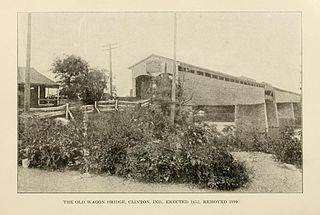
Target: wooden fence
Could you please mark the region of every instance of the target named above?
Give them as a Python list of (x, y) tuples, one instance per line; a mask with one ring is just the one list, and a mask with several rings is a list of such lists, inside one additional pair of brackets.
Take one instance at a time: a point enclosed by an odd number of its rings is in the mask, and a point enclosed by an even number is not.
[[(146, 99), (148, 100), (134, 101), (136, 102), (130, 101), (123, 101), (115, 100), (99, 101), (94, 103), (94, 105), (86, 105), (80, 106), (80, 110), (85, 114), (90, 113), (96, 113), (100, 114), (102, 112), (118, 111), (122, 111), (127, 109), (143, 107), (150, 105), (150, 99)], [(68, 103), (60, 106), (52, 107), (30, 108), (30, 112), (34, 115), (35, 115), (41, 118), (47, 118), (54, 117), (63, 116), (67, 119), (71, 118), (73, 120), (74, 118), (72, 112), (72, 111), (76, 109), (75, 107), (69, 107)]]
[(48, 118), (52, 117), (65, 116), (66, 119), (70, 118), (68, 117), (70, 116), (73, 120), (73, 116), (69, 108), (69, 104), (67, 104), (63, 105), (54, 107), (50, 107), (34, 108), (30, 108), (30, 111), (32, 114), (41, 118)]
[(94, 106), (98, 113), (102, 112), (115, 111), (122, 111), (128, 109), (139, 107), (144, 107), (150, 105), (150, 99), (146, 99), (148, 100), (133, 101), (129, 101), (113, 100), (101, 101), (95, 102), (95, 104)]

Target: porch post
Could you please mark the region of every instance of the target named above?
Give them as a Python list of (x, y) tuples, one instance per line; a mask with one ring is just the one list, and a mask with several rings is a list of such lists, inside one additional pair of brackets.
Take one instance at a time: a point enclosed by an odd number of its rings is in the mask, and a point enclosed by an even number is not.
[(57, 106), (60, 105), (60, 101), (59, 92), (59, 86), (57, 89)]
[(38, 85), (37, 88), (38, 97), (37, 101), (38, 103), (38, 107), (40, 104), (40, 96), (41, 98), (40, 94), (41, 88), (40, 90), (40, 85)]

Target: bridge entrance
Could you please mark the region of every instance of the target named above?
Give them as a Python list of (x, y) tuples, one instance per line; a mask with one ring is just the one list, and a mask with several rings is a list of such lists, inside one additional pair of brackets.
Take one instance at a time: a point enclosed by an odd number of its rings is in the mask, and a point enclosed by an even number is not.
[(141, 75), (136, 78), (136, 97), (139, 99), (145, 99), (150, 98), (151, 94), (152, 77), (147, 75)]

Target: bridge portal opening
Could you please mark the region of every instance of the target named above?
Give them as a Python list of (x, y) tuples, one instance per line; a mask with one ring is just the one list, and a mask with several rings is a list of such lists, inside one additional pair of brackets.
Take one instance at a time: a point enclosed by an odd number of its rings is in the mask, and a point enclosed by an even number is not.
[(141, 75), (136, 78), (136, 97), (140, 99), (146, 99), (151, 97), (151, 91), (152, 81), (152, 77), (147, 75)]

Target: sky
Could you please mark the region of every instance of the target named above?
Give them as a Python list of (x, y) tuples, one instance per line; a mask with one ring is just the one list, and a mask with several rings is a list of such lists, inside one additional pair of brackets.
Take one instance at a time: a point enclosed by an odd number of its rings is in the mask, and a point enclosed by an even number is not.
[[(299, 93), (301, 82), (301, 13), (231, 13), (225, 12), (213, 13), (191, 13), (183, 12), (177, 14), (177, 60), (213, 70), (236, 76), (245, 76), (255, 79), (259, 82), (267, 82), (277, 87)], [(131, 72), (128, 67), (152, 54), (173, 58), (173, 33), (174, 17), (173, 13), (153, 13), (142, 12), (138, 13), (32, 13), (31, 44), (31, 66), (55, 81), (54, 76), (50, 71), (52, 64), (57, 57), (61, 58), (73, 54), (79, 56), (88, 62), (91, 67), (109, 69), (109, 58), (108, 51), (103, 51), (103, 45), (110, 43), (117, 43), (117, 48), (112, 51), (112, 64), (114, 80), (117, 90), (117, 94), (121, 96), (128, 96), (132, 86), (132, 79)], [(23, 13), (18, 13), (18, 66), (26, 66), (27, 15)]]

